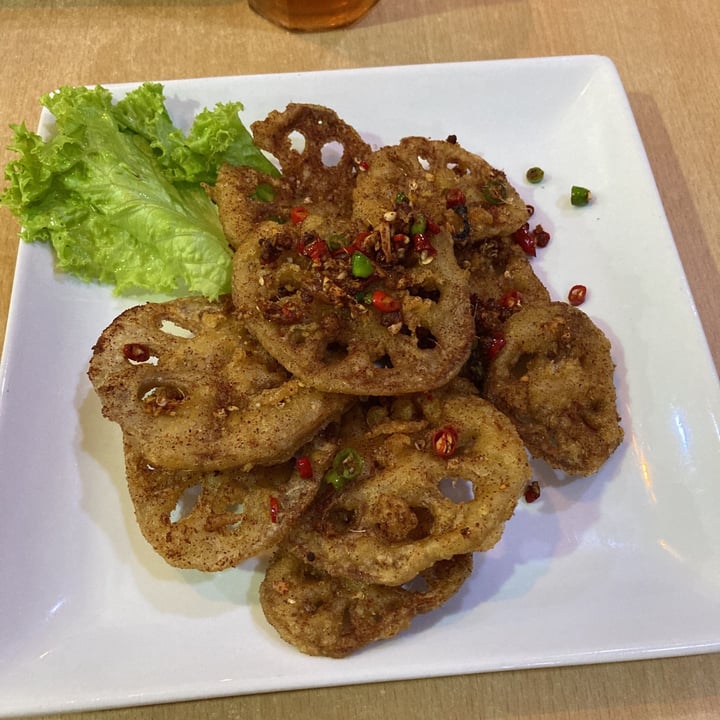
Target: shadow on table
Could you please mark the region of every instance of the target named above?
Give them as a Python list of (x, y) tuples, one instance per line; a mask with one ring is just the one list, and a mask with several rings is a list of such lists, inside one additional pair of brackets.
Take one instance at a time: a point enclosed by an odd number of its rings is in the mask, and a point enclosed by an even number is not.
[[(629, 99), (667, 216), (671, 231), (696, 302), (700, 319), (720, 316), (720, 296), (716, 293), (706, 292), (701, 295), (694, 291), (699, 288), (720, 288), (720, 274), (710, 249), (710, 241), (704, 229), (700, 214), (669, 135), (661, 113), (653, 97), (647, 94), (630, 92)], [(720, 365), (720, 359), (716, 352), (715, 361), (716, 367)], [(709, 328), (705, 327), (707, 336)]]

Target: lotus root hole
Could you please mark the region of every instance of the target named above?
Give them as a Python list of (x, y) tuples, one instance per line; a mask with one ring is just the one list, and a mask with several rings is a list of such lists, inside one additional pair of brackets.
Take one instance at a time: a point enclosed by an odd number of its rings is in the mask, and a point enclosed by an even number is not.
[(325, 144), (321, 149), (321, 157), (323, 164), (327, 167), (334, 167), (338, 165), (342, 159), (344, 152), (344, 148), (342, 144), (336, 141), (332, 141)]
[(186, 488), (179, 498), (174, 508), (169, 515), (170, 522), (174, 524), (181, 521), (190, 515), (198, 503), (202, 490), (202, 486), (198, 484), (190, 487)]
[(161, 331), (169, 335), (184, 339), (191, 339), (195, 337), (195, 333), (188, 329), (170, 320), (164, 319), (161, 324)]
[(348, 350), (347, 345), (338, 341), (332, 341), (325, 346), (322, 360), (325, 365), (332, 365), (343, 361), (348, 355)]
[(288, 134), (288, 139), (293, 150), (302, 155), (304, 153), (306, 146), (306, 138), (300, 131), (294, 130)]
[(439, 491), (444, 497), (453, 502), (459, 504), (470, 502), (474, 499), (474, 491), (472, 483), (469, 481), (452, 478), (444, 478), (438, 485)]

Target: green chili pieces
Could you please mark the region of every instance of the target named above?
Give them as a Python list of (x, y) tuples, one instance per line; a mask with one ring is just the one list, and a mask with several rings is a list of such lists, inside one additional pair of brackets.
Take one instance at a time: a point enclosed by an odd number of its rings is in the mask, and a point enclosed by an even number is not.
[(340, 490), (349, 481), (356, 479), (361, 473), (364, 467), (364, 459), (357, 451), (351, 448), (344, 448), (337, 453), (333, 461), (332, 468), (325, 473), (324, 480), (332, 485), (336, 490)]
[(588, 189), (580, 186), (572, 186), (571, 189), (570, 200), (572, 205), (578, 207), (587, 205), (589, 203), (591, 194)]
[(361, 278), (367, 278), (374, 273), (374, 267), (372, 261), (364, 254), (359, 251), (354, 251), (351, 257), (351, 273), (354, 277)]
[(501, 205), (506, 201), (508, 191), (505, 184), (498, 180), (492, 180), (482, 187), (483, 195), (486, 202), (492, 205)]
[(544, 176), (544, 172), (542, 168), (534, 166), (527, 170), (526, 174), (526, 178), (530, 183), (534, 184), (538, 184), (543, 180)]
[(414, 220), (410, 227), (410, 234), (411, 236), (425, 233), (427, 226), (427, 218), (423, 215), (418, 215)]

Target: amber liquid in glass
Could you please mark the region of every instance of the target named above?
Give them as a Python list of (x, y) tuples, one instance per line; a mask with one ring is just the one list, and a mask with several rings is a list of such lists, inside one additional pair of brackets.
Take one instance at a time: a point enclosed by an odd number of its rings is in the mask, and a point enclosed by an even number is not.
[(375, 4), (378, 0), (249, 0), (250, 7), (269, 21), (291, 30), (312, 31), (326, 30), (347, 25), (359, 19)]

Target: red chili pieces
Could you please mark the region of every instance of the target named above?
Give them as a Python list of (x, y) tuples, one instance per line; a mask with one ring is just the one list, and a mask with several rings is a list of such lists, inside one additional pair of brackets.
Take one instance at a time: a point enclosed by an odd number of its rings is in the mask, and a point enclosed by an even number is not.
[(460, 188), (453, 188), (448, 190), (446, 196), (446, 207), (448, 209), (464, 205), (466, 205), (466, 198), (463, 192)]
[(533, 234), (535, 242), (536, 247), (543, 248), (547, 246), (550, 240), (550, 234), (546, 231), (544, 229), (539, 223), (533, 230)]
[(456, 429), (450, 426), (445, 426), (436, 430), (432, 437), (432, 448), (434, 453), (440, 457), (445, 458), (451, 457), (455, 452), (457, 448), (458, 438), (458, 433)]
[(536, 481), (532, 481), (526, 488), (524, 494), (525, 501), (528, 503), (532, 503), (539, 499), (541, 494), (539, 483)]
[(511, 237), (514, 242), (519, 245), (525, 254), (532, 256), (536, 256), (536, 240), (534, 235), (530, 230), (529, 223), (524, 223), (519, 229), (512, 233)]
[(579, 284), (573, 286), (570, 290), (568, 294), (568, 302), (574, 306), (578, 306), (584, 303), (586, 299), (587, 291), (586, 286)]
[(505, 347), (506, 341), (504, 337), (500, 336), (494, 336), (491, 340), (487, 350), (488, 358), (491, 361), (495, 359), (501, 350)]
[(272, 523), (277, 523), (279, 514), (279, 502), (276, 496), (271, 496), (269, 500), (269, 504), (270, 518)]
[(309, 211), (305, 207), (301, 206), (298, 206), (291, 209), (290, 213), (290, 217), (293, 224), (297, 225), (302, 223), (309, 215)]
[(303, 244), (298, 247), (298, 251), (302, 254), (310, 258), (315, 263), (320, 263), (323, 259), (329, 255), (329, 249), (326, 242), (323, 239), (316, 237), (306, 244)]
[(302, 479), (312, 479), (313, 475), (313, 470), (311, 461), (309, 457), (305, 455), (297, 458), (295, 463), (296, 469), (298, 473)]
[(430, 241), (424, 233), (417, 233), (412, 236), (414, 250), (419, 253), (425, 253), (426, 256), (433, 256), (437, 254), (437, 251)]
[(499, 304), (502, 308), (511, 309), (516, 308), (522, 305), (523, 299), (522, 293), (519, 290), (513, 289), (504, 294), (500, 299)]
[(385, 313), (400, 311), (401, 305), (399, 300), (383, 290), (377, 290), (372, 293), (371, 300), (372, 305), (378, 310)]
[(147, 362), (150, 357), (150, 350), (147, 345), (139, 343), (128, 343), (123, 346), (123, 354), (125, 358), (131, 361), (140, 363)]

